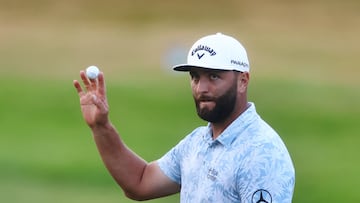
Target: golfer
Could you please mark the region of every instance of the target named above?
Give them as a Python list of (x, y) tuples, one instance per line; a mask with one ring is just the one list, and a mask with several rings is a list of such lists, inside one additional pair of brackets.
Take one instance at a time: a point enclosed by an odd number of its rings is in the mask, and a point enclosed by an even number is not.
[(295, 173), (292, 161), (287, 149), (279, 135), (262, 119), (256, 111), (255, 104), (247, 100), (247, 92), (250, 76), (250, 68), (246, 51), (240, 42), (232, 37), (219, 33), (203, 37), (194, 43), (188, 54), (187, 63), (175, 66), (174, 71), (189, 72), (192, 92), (198, 116), (209, 123), (205, 126), (201, 126), (195, 129), (158, 160), (148, 163), (137, 155), (126, 146), (108, 117), (109, 109), (106, 93), (104, 74), (100, 73), (98, 78), (90, 81), (86, 76), (84, 71), (79, 71), (85, 90), (78, 81), (74, 79), (74, 85), (79, 95), (82, 114), (92, 132), (99, 152), (109, 172), (123, 190), (127, 197), (136, 200), (144, 200), (162, 197), (180, 192), (180, 202), (185, 203), (284, 203), (291, 203), (295, 182)]

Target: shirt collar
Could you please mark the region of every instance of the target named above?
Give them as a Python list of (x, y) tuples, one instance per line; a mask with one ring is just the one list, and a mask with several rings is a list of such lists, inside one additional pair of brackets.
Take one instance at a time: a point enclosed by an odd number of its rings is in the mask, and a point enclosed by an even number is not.
[[(241, 133), (257, 116), (256, 107), (255, 109), (255, 104), (251, 102), (248, 102), (248, 108), (238, 117), (224, 130), (214, 142), (216, 141), (220, 143), (226, 147), (229, 147), (232, 143)], [(209, 122), (207, 126), (209, 134), (211, 135), (211, 125)]]

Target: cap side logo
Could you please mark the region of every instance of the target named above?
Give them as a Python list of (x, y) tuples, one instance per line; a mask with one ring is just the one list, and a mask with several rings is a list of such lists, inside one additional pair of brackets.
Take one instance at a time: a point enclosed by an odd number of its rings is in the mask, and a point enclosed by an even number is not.
[(209, 53), (211, 57), (212, 56), (216, 55), (216, 54), (215, 50), (209, 47), (210, 46), (202, 45), (201, 44), (199, 45), (195, 48), (192, 50), (191, 55), (192, 56), (194, 56), (196, 53), (199, 60), (200, 59), (206, 54), (204, 53), (197, 53), (200, 51), (205, 51)]
[(235, 60), (231, 60), (231, 64), (236, 64), (234, 65), (242, 66), (246, 68), (246, 67), (250, 67), (249, 66), (247, 63)]

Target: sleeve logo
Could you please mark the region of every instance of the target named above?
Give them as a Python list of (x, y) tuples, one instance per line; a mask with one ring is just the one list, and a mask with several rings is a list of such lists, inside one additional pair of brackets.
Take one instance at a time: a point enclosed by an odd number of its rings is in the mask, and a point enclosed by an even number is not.
[(255, 191), (252, 196), (252, 203), (272, 203), (272, 199), (271, 195), (268, 191), (263, 189), (258, 189), (260, 190)]

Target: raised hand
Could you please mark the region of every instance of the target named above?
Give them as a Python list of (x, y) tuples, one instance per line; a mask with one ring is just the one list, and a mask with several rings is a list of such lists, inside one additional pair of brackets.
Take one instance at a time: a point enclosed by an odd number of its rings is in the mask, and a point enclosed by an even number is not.
[(97, 79), (89, 79), (86, 75), (84, 70), (80, 71), (80, 76), (82, 80), (85, 87), (84, 91), (79, 82), (80, 81), (74, 80), (73, 83), (78, 93), (80, 100), (81, 109), (84, 119), (89, 126), (93, 128), (97, 126), (106, 125), (109, 121), (108, 115), (109, 111), (109, 107), (107, 102), (104, 75), (101, 71)]

